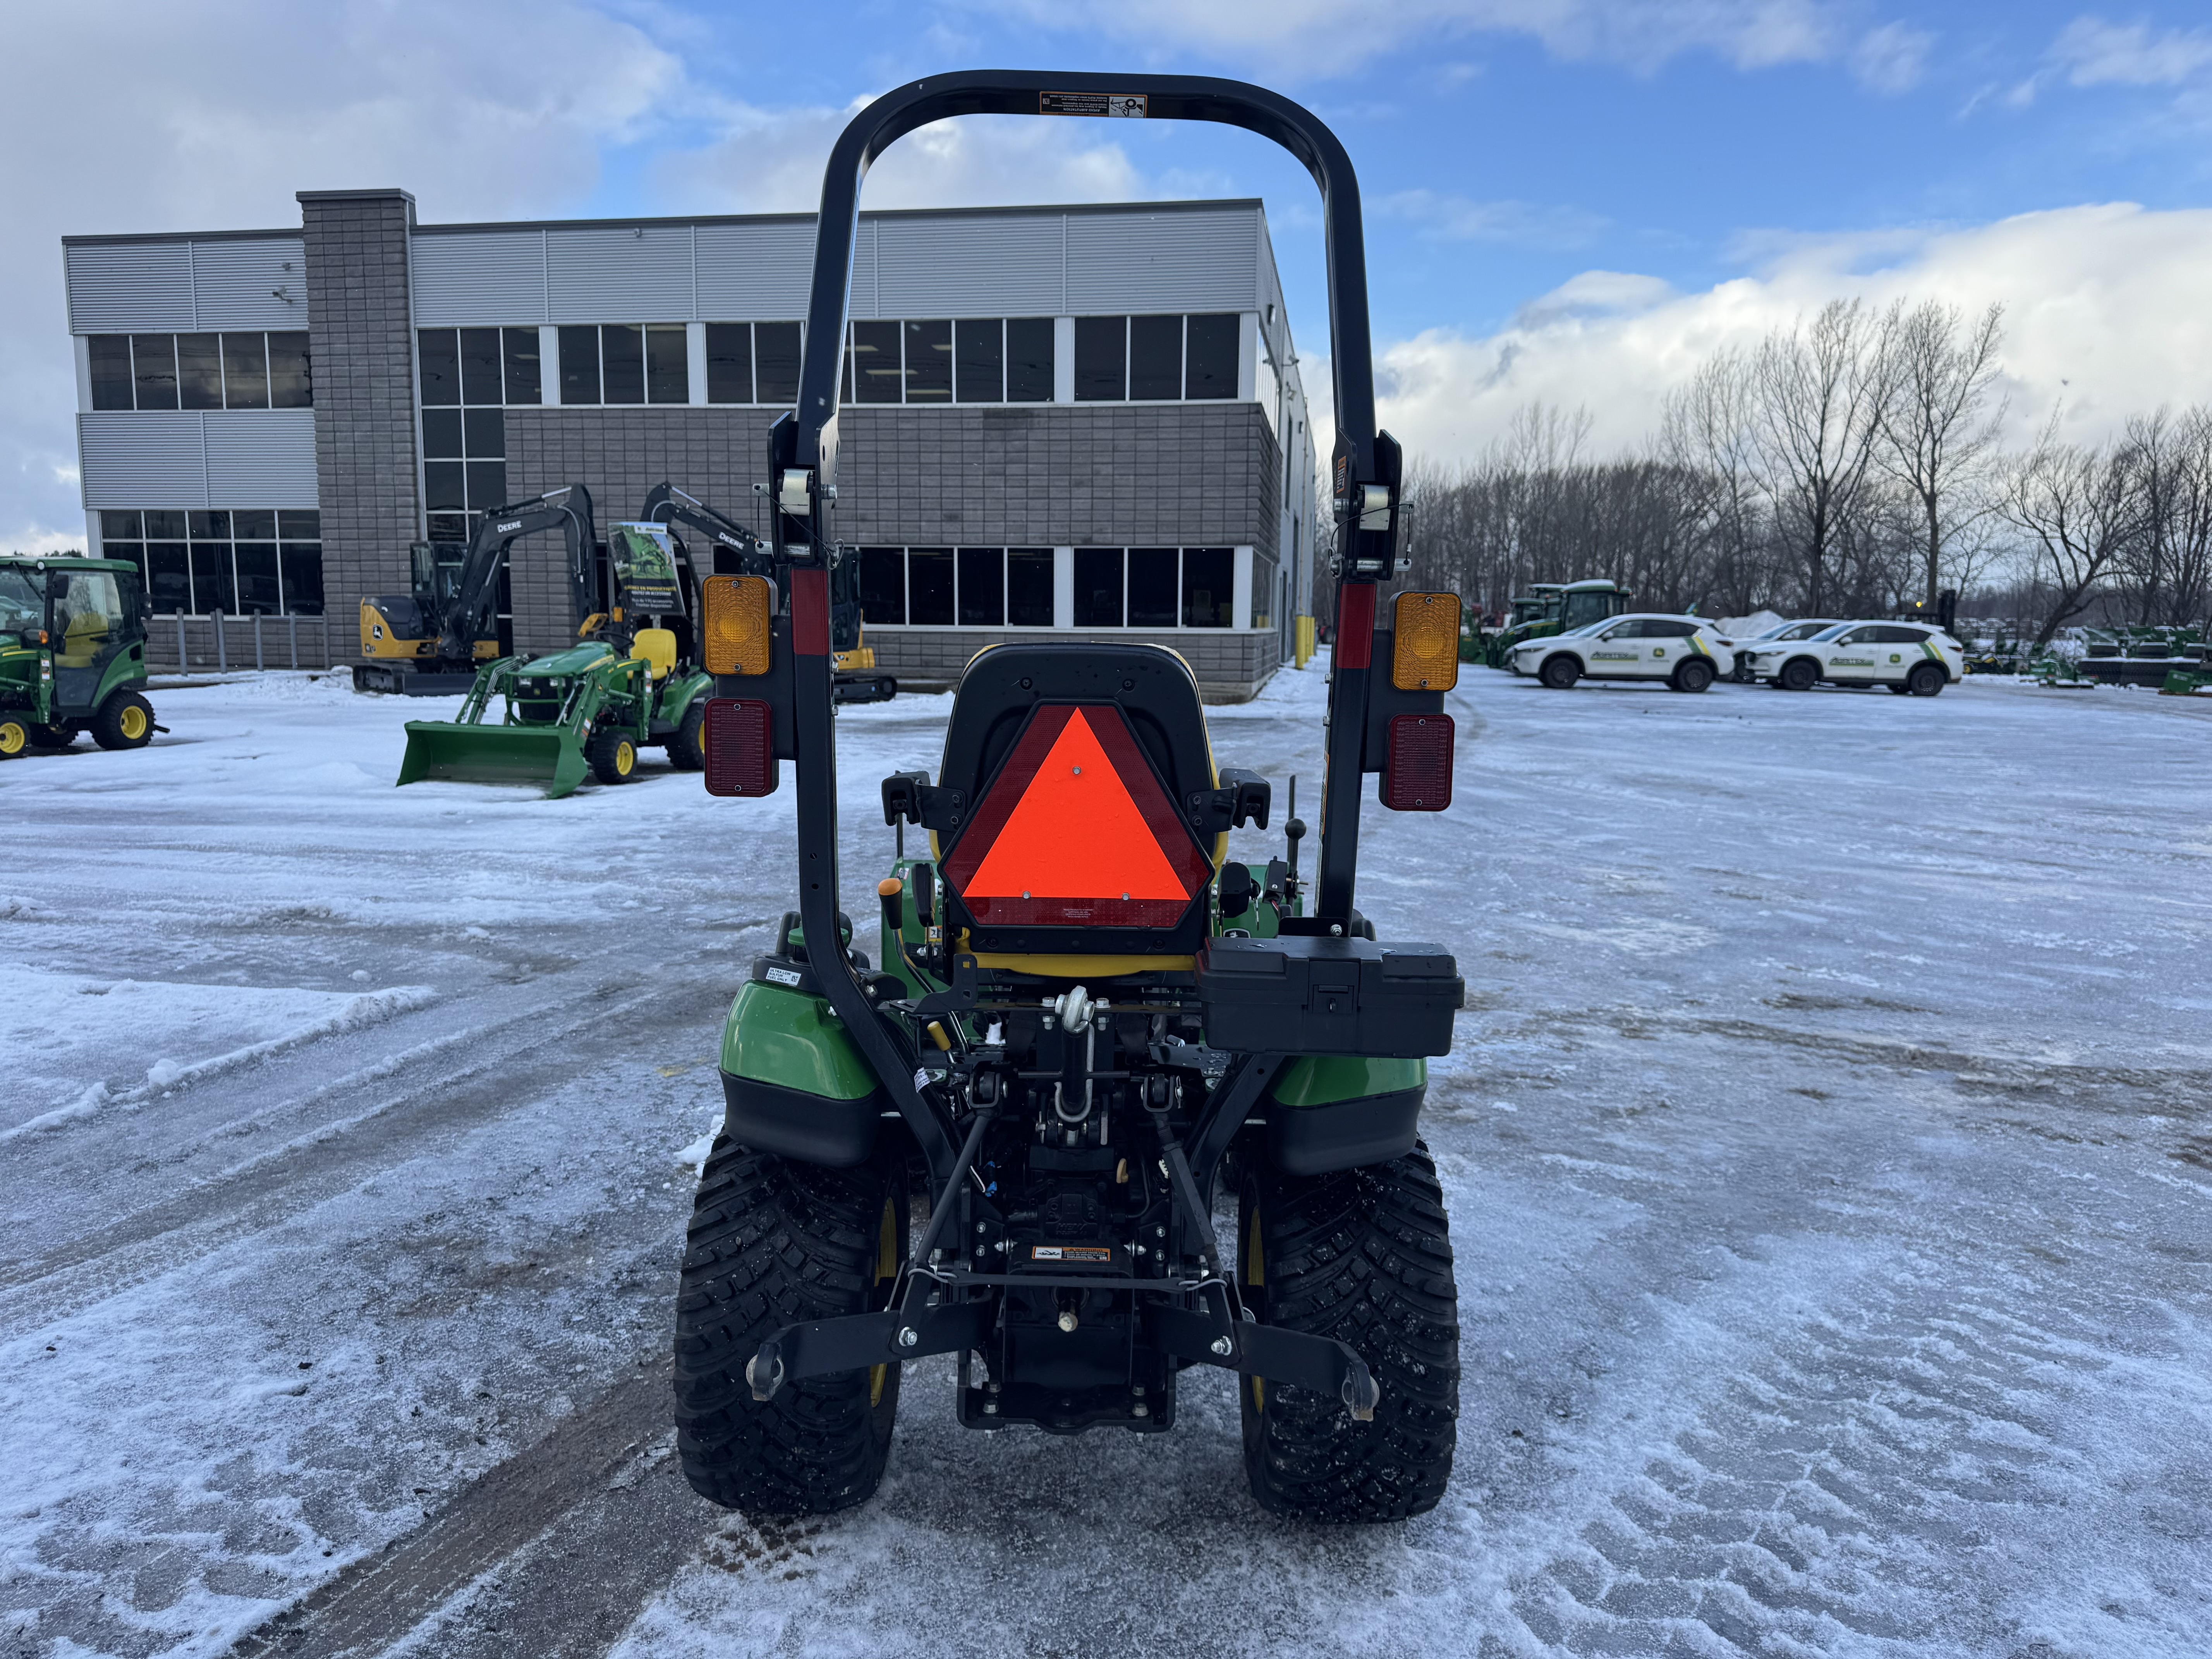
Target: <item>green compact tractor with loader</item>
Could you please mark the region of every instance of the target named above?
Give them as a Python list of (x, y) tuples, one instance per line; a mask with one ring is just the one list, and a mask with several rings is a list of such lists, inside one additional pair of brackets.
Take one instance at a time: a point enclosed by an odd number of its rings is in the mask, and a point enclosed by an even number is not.
[(578, 643), (543, 656), (499, 656), (476, 671), (455, 720), (410, 721), (398, 785), (428, 780), (542, 784), (549, 798), (566, 797), (590, 776), (607, 785), (629, 781), (642, 748), (662, 744), (677, 769), (697, 770), (703, 763), (699, 740), (710, 678), (688, 659), (696, 586), (664, 526), (649, 521), (611, 526), (611, 605), (599, 610), (595, 531), (589, 491), (574, 483), (532, 501), (503, 507), (483, 519), (445, 616), (434, 662), (463, 662), (491, 627), (500, 563), (509, 543), (532, 531), (558, 527), (566, 538)]
[[(1179, 1377), (1194, 1364), (1234, 1373), (1250, 1492), (1269, 1510), (1315, 1522), (1389, 1522), (1435, 1506), (1452, 1469), (1459, 1392), (1457, 1303), (1445, 1201), (1418, 1127), (1429, 1057), (1449, 1053), (1463, 983), (1443, 947), (1382, 939), (1354, 905), (1364, 780), (1395, 811), (1441, 811), (1450, 802), (1459, 604), (1450, 594), (1378, 594), (1396, 571), (1400, 448), (1376, 427), (1358, 187), (1343, 146), (1310, 112), (1263, 88), (1212, 78), (981, 72), (933, 77), (889, 93), (856, 116), (835, 146), (823, 192), (799, 399), (769, 435), (774, 534), (769, 569), (710, 576), (702, 601), (703, 657), (717, 680), (702, 732), (709, 792), (763, 797), (794, 769), (798, 904), (732, 1003), (720, 1051), (726, 1114), (701, 1176), (681, 1276), (675, 1330), (676, 1418), (682, 1467), (702, 1495), (761, 1515), (829, 1511), (865, 1501), (884, 1473), (907, 1362), (950, 1355), (957, 1419), (971, 1429), (1166, 1433), (1177, 1426)], [(938, 769), (882, 781), (886, 823), (927, 833), (927, 857), (901, 858), (877, 888), (884, 960), (870, 963), (841, 904), (832, 624), (839, 358), (861, 176), (886, 145), (932, 120), (981, 112), (1212, 120), (1246, 127), (1290, 149), (1322, 186), (1328, 232), (1340, 556), (1323, 799), (1312, 878), (1300, 878), (1295, 818), (1284, 859), (1226, 862), (1230, 831), (1270, 821), (1269, 781), (1216, 762), (1192, 670), (1168, 648), (1076, 640), (986, 649), (958, 683)], [(1215, 1199), (1234, 1200), (1234, 1245), (1217, 1241)]]
[(87, 730), (103, 750), (143, 748), (159, 727), (147, 696), (142, 576), (137, 566), (123, 561), (43, 556), (0, 558), (0, 760), (31, 750), (67, 749)]

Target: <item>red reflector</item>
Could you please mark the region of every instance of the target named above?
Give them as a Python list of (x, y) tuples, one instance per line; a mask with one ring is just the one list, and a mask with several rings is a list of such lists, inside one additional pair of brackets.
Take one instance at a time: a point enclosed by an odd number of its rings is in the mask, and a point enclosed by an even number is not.
[(702, 734), (707, 793), (719, 796), (757, 797), (772, 794), (779, 784), (780, 772), (774, 753), (772, 707), (760, 700), (714, 698), (706, 702)]
[(1389, 720), (1387, 734), (1386, 765), (1379, 792), (1382, 805), (1401, 811), (1442, 811), (1451, 804), (1455, 724), (1449, 714), (1401, 714)]

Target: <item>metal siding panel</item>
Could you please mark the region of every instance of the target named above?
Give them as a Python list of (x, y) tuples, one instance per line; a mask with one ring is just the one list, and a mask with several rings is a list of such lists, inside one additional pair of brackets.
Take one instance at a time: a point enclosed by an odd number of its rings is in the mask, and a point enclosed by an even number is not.
[[(304, 244), (301, 239), (273, 238), (268, 240), (198, 241), (191, 246), (191, 266), (199, 330), (306, 330), (308, 326)], [(279, 298), (274, 291), (281, 289), (288, 298)]]
[(190, 245), (185, 239), (171, 242), (98, 245), (65, 247), (65, 276), (72, 333), (191, 331), (195, 326)]
[(208, 505), (213, 507), (317, 507), (318, 499), (313, 410), (308, 410), (207, 411), (204, 414)]
[(189, 411), (80, 412), (77, 423), (83, 505), (88, 509), (141, 507), (205, 508), (208, 505), (200, 413)]
[(863, 220), (857, 227), (848, 298), (848, 313), (854, 319), (875, 319), (881, 315), (877, 304), (879, 288), (878, 256), (878, 221)]
[(692, 320), (691, 233), (688, 226), (641, 226), (634, 228), (563, 229), (549, 232), (546, 242), (553, 323), (670, 322)]
[(885, 316), (921, 318), (1055, 315), (1060, 302), (1062, 253), (1060, 215), (1032, 217), (995, 216), (878, 221), (881, 301)]
[(543, 325), (546, 320), (545, 234), (532, 229), (510, 232), (472, 232), (410, 237), (410, 250), (416, 321), (420, 327)]
[(1068, 305), (1073, 314), (1111, 314), (1133, 312), (1245, 311), (1255, 304), (1258, 219), (1255, 209), (1150, 214), (1070, 214), (1068, 220)]
[(719, 321), (795, 320), (805, 317), (813, 254), (814, 229), (811, 221), (752, 225), (701, 225), (696, 231), (700, 319)]

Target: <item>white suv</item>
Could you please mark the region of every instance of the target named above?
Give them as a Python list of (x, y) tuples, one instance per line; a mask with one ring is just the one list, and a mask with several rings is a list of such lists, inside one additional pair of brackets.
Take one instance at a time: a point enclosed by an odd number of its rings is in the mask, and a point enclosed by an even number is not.
[(1516, 672), (1534, 675), (1550, 689), (1569, 689), (1582, 678), (1656, 681), (1683, 692), (1702, 692), (1734, 669), (1733, 653), (1706, 620), (1692, 616), (1649, 613), (1620, 617), (1567, 634), (1527, 641), (1513, 648), (1511, 665)]
[(1804, 641), (1759, 643), (1751, 651), (1751, 677), (1784, 690), (1802, 691), (1823, 682), (1845, 686), (1886, 686), (1895, 693), (1931, 697), (1964, 677), (1963, 647), (1939, 629), (1910, 623), (1859, 622), (1836, 624)]

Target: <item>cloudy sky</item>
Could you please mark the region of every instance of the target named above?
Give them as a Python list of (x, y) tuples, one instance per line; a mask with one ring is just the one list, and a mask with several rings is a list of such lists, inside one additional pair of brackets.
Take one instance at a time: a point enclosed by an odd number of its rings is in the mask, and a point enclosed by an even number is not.
[[(1418, 453), (1449, 459), (1478, 453), (1529, 400), (1588, 408), (1601, 448), (1637, 444), (1664, 392), (1717, 344), (1753, 337), (1840, 293), (2007, 305), (2012, 420), (2024, 432), (2063, 402), (2072, 428), (2094, 437), (2131, 410), (2212, 396), (2212, 25), (2200, 0), (2099, 11), (2035, 0), (817, 0), (799, 6), (560, 0), (198, 0), (190, 7), (80, 0), (67, 7), (9, 7), (0, 27), (11, 83), (0, 196), (0, 548), (81, 542), (59, 237), (70, 233), (295, 226), (297, 189), (399, 184), (414, 191), (423, 221), (811, 208), (830, 139), (854, 102), (918, 75), (992, 64), (1219, 73), (1264, 81), (1309, 103), (1343, 136), (1364, 177), (1384, 421)], [(1245, 195), (1265, 198), (1310, 373), (1327, 351), (1317, 219), (1310, 183), (1290, 160), (1248, 134), (1176, 125), (988, 119), (932, 129), (902, 142), (868, 181), (871, 206)]]

